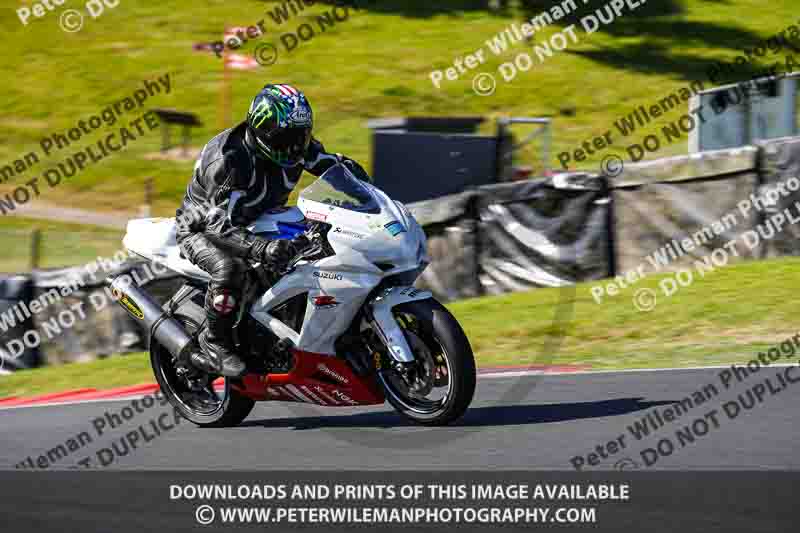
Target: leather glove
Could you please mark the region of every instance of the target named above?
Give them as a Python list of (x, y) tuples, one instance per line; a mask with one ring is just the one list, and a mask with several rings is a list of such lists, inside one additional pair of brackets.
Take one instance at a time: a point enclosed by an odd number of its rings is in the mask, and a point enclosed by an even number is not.
[(261, 263), (268, 267), (270, 270), (277, 271), (283, 270), (294, 256), (294, 250), (291, 242), (287, 240), (276, 240), (268, 243), (262, 254)]
[(372, 177), (367, 173), (359, 163), (354, 160), (344, 156), (337, 154), (340, 163), (347, 167), (350, 172), (358, 179), (366, 182), (371, 184), (373, 181)]
[(266, 265), (273, 271), (281, 271), (285, 269), (289, 262), (297, 256), (302, 251), (309, 246), (310, 242), (303, 234), (291, 240), (277, 240), (269, 242), (264, 249), (262, 253), (261, 262)]
[(299, 254), (307, 248), (311, 246), (311, 241), (303, 234), (301, 234), (296, 237), (290, 241), (295, 252), (294, 256), (295, 255)]

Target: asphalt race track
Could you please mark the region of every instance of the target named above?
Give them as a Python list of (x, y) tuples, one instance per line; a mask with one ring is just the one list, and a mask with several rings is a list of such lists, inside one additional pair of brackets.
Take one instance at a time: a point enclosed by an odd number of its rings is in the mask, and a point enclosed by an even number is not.
[[(73, 439), (73, 449), (51, 459), (50, 468), (82, 468), (193, 469), (572, 469), (579, 455), (588, 469), (800, 469), (796, 443), (800, 438), (800, 367), (768, 367), (738, 383), (735, 379), (724, 389), (717, 369), (480, 377), (473, 406), (461, 423), (453, 427), (428, 429), (408, 425), (387, 405), (376, 408), (319, 408), (294, 404), (260, 403), (242, 426), (229, 429), (200, 429), (185, 421), (176, 425), (170, 408), (154, 405), (112, 430), (107, 426), (100, 435), (95, 426), (106, 413), (116, 414), (132, 400), (17, 408), (0, 410), (0, 468), (9, 469), (31, 457), (34, 464), (38, 457)], [(639, 441), (629, 427), (649, 413), (661, 427)], [(701, 400), (677, 415), (670, 404), (690, 396)], [(659, 440), (665, 454), (654, 461), (655, 452), (641, 452), (656, 447)], [(738, 396), (750, 409), (732, 407)], [(81, 432), (92, 439), (76, 445)]]

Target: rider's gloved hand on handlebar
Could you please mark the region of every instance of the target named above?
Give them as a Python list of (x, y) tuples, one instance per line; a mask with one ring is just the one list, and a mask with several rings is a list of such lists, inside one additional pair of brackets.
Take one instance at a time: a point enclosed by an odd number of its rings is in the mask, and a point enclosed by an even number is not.
[(261, 254), (260, 262), (269, 269), (275, 272), (281, 272), (288, 266), (289, 262), (293, 259), (309, 245), (309, 241), (304, 235), (291, 240), (276, 240), (268, 243)]
[(341, 154), (336, 154), (337, 157), (340, 163), (347, 167), (354, 176), (358, 179), (362, 181), (369, 183), (373, 183), (373, 179), (363, 168), (358, 162), (350, 158), (346, 157)]
[(312, 243), (304, 234), (300, 234), (290, 241), (292, 245), (295, 250), (295, 256), (301, 252), (310, 247)]

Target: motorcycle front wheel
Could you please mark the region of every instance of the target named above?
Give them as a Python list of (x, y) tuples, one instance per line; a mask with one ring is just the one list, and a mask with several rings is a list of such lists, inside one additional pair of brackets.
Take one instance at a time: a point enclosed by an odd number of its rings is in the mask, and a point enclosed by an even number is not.
[(406, 368), (384, 368), (379, 371), (378, 376), (390, 403), (399, 413), (418, 424), (436, 426), (452, 423), (463, 415), (473, 399), (476, 383), (476, 369), (473, 353), (468, 340), (458, 322), (444, 306), (432, 299), (405, 303), (392, 309), (417, 360)]

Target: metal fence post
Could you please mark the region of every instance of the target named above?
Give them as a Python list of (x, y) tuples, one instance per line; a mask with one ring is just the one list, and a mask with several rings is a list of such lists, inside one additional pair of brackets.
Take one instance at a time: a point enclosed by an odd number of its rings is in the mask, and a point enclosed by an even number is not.
[(31, 249), (30, 264), (31, 270), (36, 270), (40, 267), (41, 251), (41, 230), (38, 228), (34, 228), (31, 233)]
[(145, 193), (144, 204), (141, 209), (141, 216), (144, 218), (150, 218), (152, 210), (153, 190), (154, 181), (153, 178), (148, 178), (145, 182)]

